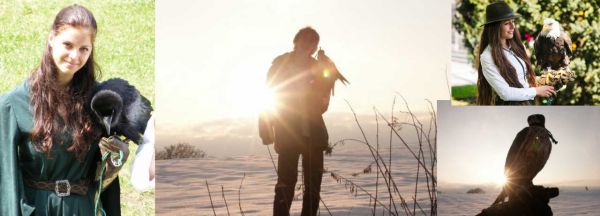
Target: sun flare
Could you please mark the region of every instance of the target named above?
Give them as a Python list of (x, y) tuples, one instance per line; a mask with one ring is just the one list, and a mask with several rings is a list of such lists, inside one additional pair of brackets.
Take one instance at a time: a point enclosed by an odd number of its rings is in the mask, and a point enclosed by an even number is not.
[[(225, 110), (230, 118), (247, 117), (256, 116), (260, 113), (266, 111), (271, 111), (275, 110), (276, 102), (273, 88), (268, 88), (264, 80), (264, 74), (252, 73), (247, 73), (228, 81), (228, 91), (223, 94), (223, 103), (228, 105)], [(253, 71), (263, 71), (267, 69), (256, 69)], [(216, 92), (214, 93), (218, 94), (220, 93)]]
[(329, 69), (324, 69), (323, 72), (323, 77), (328, 78), (330, 76), (331, 72), (330, 73)]
[(259, 111), (268, 111), (270, 112), (275, 110), (276, 105), (276, 101), (273, 90), (268, 88), (264, 88), (258, 91), (257, 90), (258, 107)]
[(273, 91), (265, 86), (245, 86), (245, 87), (238, 89), (230, 94), (229, 100), (232, 102), (232, 106), (230, 108), (230, 117), (240, 117), (255, 116), (262, 112), (272, 112), (275, 110), (276, 104), (275, 96)]
[(499, 186), (503, 186), (506, 182), (506, 177), (503, 175), (498, 175), (495, 179), (495, 183), (499, 185)]

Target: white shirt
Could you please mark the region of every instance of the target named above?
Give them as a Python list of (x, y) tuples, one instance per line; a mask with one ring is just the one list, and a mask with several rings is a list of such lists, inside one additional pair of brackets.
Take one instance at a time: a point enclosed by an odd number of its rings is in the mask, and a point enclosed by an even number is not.
[(155, 137), (154, 128), (154, 116), (152, 116), (148, 122), (142, 138), (143, 139), (142, 143), (138, 147), (134, 160), (132, 164), (131, 177), (131, 182), (135, 189), (139, 192), (150, 190), (155, 187), (155, 179), (149, 180), (149, 172), (151, 163), (154, 156)]
[(488, 45), (484, 50), (480, 57), (483, 75), (499, 97), (505, 101), (521, 101), (532, 100), (535, 98), (536, 94), (535, 88), (530, 88), (525, 76), (526, 65), (524, 61), (516, 56), (513, 52), (503, 47), (503, 53), (508, 61), (516, 71), (518, 81), (522, 84), (523, 88), (510, 87), (504, 78), (500, 74), (500, 72), (493, 59), (491, 53), (491, 49)]

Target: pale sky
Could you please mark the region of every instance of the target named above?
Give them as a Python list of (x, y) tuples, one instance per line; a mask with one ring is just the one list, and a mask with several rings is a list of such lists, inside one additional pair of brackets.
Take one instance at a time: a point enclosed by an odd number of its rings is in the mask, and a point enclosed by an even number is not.
[(529, 115), (537, 113), (543, 114), (546, 118), (546, 127), (559, 143), (552, 146), (552, 151), (549, 159), (543, 170), (533, 180), (535, 184), (576, 185), (593, 185), (600, 186), (600, 158), (598, 154), (600, 150), (600, 135), (598, 131), (600, 120), (600, 107), (580, 106), (533, 106), (525, 107), (505, 106), (451, 107), (447, 101), (438, 102), (438, 178), (440, 182), (462, 184), (486, 184), (493, 183), (497, 177), (503, 175), (504, 164), (507, 153), (517, 133), (528, 125), (526, 120)]
[(328, 112), (350, 112), (344, 99), (352, 103), (359, 113), (372, 113), (373, 105), (387, 111), (396, 92), (402, 94), (416, 110), (426, 110), (425, 100), (449, 99), (449, 92), (446, 82), (446, 71), (450, 62), (451, 10), (451, 1), (400, 1), (394, 0), (373, 2), (353, 0), (323, 1), (272, 1), (226, 1), (212, 0), (196, 1), (188, 0), (183, 1), (156, 1), (156, 96), (157, 134), (164, 130), (218, 120), (257, 116), (260, 107), (255, 101), (259, 92), (264, 88), (267, 71), (275, 57), (293, 49), (293, 36), (300, 28), (311, 26), (317, 30), (321, 37), (320, 45), (336, 64), (338, 68), (351, 82), (350, 86), (336, 85), (336, 95), (332, 98)]

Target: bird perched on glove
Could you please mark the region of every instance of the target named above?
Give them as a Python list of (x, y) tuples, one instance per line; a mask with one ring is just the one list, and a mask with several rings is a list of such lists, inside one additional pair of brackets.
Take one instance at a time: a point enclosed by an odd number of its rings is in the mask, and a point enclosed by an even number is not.
[(97, 85), (92, 97), (91, 104), (92, 112), (97, 119), (104, 127), (106, 136), (116, 135), (121, 135), (137, 144), (141, 142), (141, 135), (144, 131), (147, 123), (150, 118), (152, 110), (150, 101), (141, 95), (137, 89), (126, 81), (119, 78), (112, 78)]

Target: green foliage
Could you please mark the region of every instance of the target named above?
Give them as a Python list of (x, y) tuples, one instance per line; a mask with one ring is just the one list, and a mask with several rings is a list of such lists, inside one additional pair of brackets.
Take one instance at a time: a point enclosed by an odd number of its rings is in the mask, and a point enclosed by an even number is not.
[[(600, 1), (594, 0), (508, 0), (507, 3), (522, 17), (516, 20), (525, 47), (529, 49), (529, 53), (533, 53), (533, 46), (528, 43), (526, 35), (534, 40), (541, 30), (544, 18), (552, 18), (558, 21), (563, 29), (571, 38), (575, 48), (570, 66), (571, 70), (576, 72), (576, 80), (567, 85), (565, 89), (559, 92), (553, 104), (600, 104)], [(464, 42), (466, 47), (470, 50), (471, 58), (474, 59), (474, 51), (479, 43), (480, 35), (483, 29), (482, 25), (485, 21), (485, 8), (492, 1), (484, 0), (457, 0), (456, 12), (453, 22), (454, 27), (465, 36)], [(531, 60), (535, 63), (533, 54)], [(540, 68), (536, 68), (539, 74)]]

